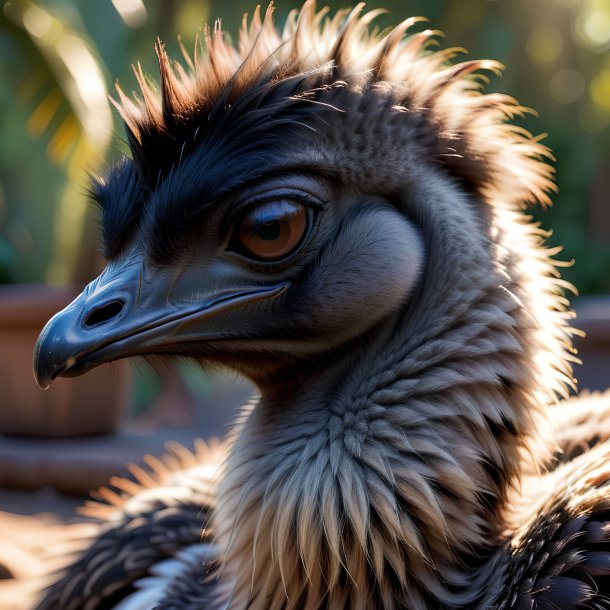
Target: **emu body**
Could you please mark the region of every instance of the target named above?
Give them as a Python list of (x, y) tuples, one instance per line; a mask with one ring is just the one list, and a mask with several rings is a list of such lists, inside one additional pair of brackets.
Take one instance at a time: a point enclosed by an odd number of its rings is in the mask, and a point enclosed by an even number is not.
[[(109, 505), (91, 508), (101, 518), (100, 533), (41, 600), (40, 608), (225, 608), (238, 609), (497, 608), (608, 607), (609, 541), (607, 435), (592, 449), (563, 463), (552, 451), (590, 442), (586, 421), (572, 427), (576, 411), (596, 408), (577, 400), (553, 407), (571, 383), (569, 315), (562, 285), (541, 231), (521, 212), (527, 203), (547, 203), (553, 184), (545, 146), (506, 120), (523, 110), (510, 97), (480, 93), (477, 72), (498, 67), (492, 62), (449, 63), (457, 51), (430, 51), (431, 30), (405, 36), (414, 19), (381, 36), (368, 31), (373, 14), (360, 15), (363, 7), (329, 18), (308, 1), (279, 34), (272, 25), (271, 10), (244, 26), (238, 52), (225, 41), (219, 27), (205, 33), (206, 56), (196, 53), (186, 70), (171, 62), (158, 44), (161, 76), (160, 94), (138, 70), (141, 100), (132, 101), (119, 90), (118, 108), (125, 121), (132, 154), (96, 185), (94, 196), (100, 206), (108, 268), (70, 306), (50, 321), (37, 344), (35, 366), (40, 385), (118, 358), (141, 354), (176, 354), (229, 365), (256, 381), (261, 399), (244, 410), (229, 438), (215, 485), (205, 465), (213, 460), (205, 449), (193, 457), (179, 451), (178, 470), (153, 461), (153, 474), (137, 476), (145, 486), (114, 480), (115, 492), (102, 492)], [(607, 397), (597, 407), (609, 409)]]

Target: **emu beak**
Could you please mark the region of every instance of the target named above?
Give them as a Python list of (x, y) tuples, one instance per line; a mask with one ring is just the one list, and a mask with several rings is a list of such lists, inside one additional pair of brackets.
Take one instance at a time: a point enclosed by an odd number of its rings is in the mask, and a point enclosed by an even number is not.
[(170, 353), (172, 348), (183, 344), (223, 339), (228, 333), (227, 322), (218, 321), (218, 315), (237, 307), (269, 299), (281, 294), (287, 287), (286, 283), (269, 286), (234, 289), (218, 289), (218, 278), (209, 279), (210, 286), (193, 288), (193, 281), (184, 281), (171, 274), (147, 273), (139, 262), (128, 262), (118, 266), (111, 265), (70, 304), (51, 319), (42, 330), (35, 347), (33, 361), (34, 375), (39, 386), (46, 390), (57, 376), (71, 377), (80, 375), (100, 364), (135, 355), (154, 353)]

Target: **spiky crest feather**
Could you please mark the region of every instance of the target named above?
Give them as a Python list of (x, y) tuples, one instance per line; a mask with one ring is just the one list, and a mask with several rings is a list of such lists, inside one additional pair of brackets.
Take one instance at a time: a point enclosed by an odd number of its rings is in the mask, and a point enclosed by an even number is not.
[(551, 203), (547, 192), (555, 190), (551, 167), (543, 161), (551, 157), (549, 149), (524, 130), (505, 121), (527, 111), (512, 98), (499, 94), (480, 94), (481, 71), (499, 72), (502, 66), (495, 61), (473, 60), (450, 65), (460, 49), (431, 50), (440, 32), (431, 29), (416, 33), (405, 39), (405, 35), (420, 19), (411, 17), (386, 33), (371, 32), (368, 27), (379, 11), (362, 14), (364, 3), (360, 3), (346, 16), (346, 11), (340, 11), (330, 19), (325, 9), (317, 13), (315, 0), (308, 0), (300, 11), (292, 10), (281, 33), (273, 26), (273, 4), (269, 5), (262, 20), (258, 7), (249, 23), (244, 19), (237, 48), (225, 39), (219, 22), (197, 39), (193, 60), (187, 59), (187, 69), (169, 58), (162, 43), (158, 41), (156, 47), (160, 69), (160, 93), (138, 65), (134, 70), (142, 97), (129, 98), (117, 84), (119, 99), (115, 104), (129, 131), (133, 148), (146, 147), (157, 138), (172, 138), (177, 128), (188, 124), (197, 125), (221, 98), (227, 106), (264, 82), (274, 83), (312, 71), (321, 71), (326, 85), (335, 83), (364, 90), (381, 81), (401, 87), (405, 109), (426, 114), (439, 140), (439, 159), (459, 177), (470, 183), (492, 201), (500, 200), (520, 208), (526, 203)]

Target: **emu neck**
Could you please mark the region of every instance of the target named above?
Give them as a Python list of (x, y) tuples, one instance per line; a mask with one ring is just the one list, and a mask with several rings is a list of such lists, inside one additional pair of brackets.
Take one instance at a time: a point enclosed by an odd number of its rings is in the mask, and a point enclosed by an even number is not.
[[(389, 330), (341, 365), (294, 385), (289, 397), (286, 392), (265, 394), (253, 410), (246, 413), (237, 430), (220, 493), (216, 524), (228, 550), (224, 575), (234, 607), (271, 608), (394, 608), (408, 600), (409, 607), (438, 607), (439, 603), (467, 602), (476, 593), (463, 566), (476, 555), (485, 555), (501, 527), (494, 513), (516, 468), (521, 416), (513, 410), (521, 371), (488, 345), (517, 343), (510, 335), (512, 298), (501, 304), (486, 294), (478, 304), (489, 313), (489, 325), (462, 326), (476, 311), (464, 311), (462, 320), (449, 322), (434, 344), (427, 343), (402, 353), (404, 337)], [(452, 345), (456, 348), (443, 358), (438, 355)], [(468, 358), (457, 354), (469, 345)]]
[[(534, 428), (533, 421), (554, 389), (538, 362), (550, 368), (559, 362), (537, 357), (559, 343), (563, 321), (536, 304), (553, 302), (548, 258), (542, 249), (537, 257), (537, 276), (528, 276), (523, 263), (538, 245), (525, 225), (503, 219), (511, 231), (497, 231), (494, 243), (486, 238), (497, 229), (474, 225), (468, 206), (453, 192), (446, 209), (432, 220), (420, 219), (430, 244), (425, 280), (405, 308), (384, 320), (382, 330), (351, 346), (320, 374), (296, 382), (291, 393), (264, 393), (261, 402), (245, 413), (234, 434), (220, 489), (214, 524), (227, 550), (221, 579), (231, 608), (272, 609), (442, 607), (472, 606), (485, 590), (484, 558), (499, 541), (501, 507), (508, 487), (518, 472), (520, 451)], [(452, 267), (446, 264), (447, 242), (461, 253)], [(505, 244), (517, 238), (523, 253)], [(432, 185), (438, 196), (442, 184)]]

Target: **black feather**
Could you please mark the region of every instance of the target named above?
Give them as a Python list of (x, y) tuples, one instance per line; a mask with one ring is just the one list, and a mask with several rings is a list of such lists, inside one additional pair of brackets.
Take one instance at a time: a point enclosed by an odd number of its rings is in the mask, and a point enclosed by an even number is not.
[(107, 179), (96, 179), (90, 191), (90, 195), (93, 201), (101, 210), (102, 235), (104, 247), (104, 255), (109, 261), (117, 257), (129, 240), (140, 217), (145, 198), (145, 191), (137, 179), (135, 169), (132, 161), (124, 158), (120, 163), (116, 164)]
[[(183, 241), (210, 207), (237, 190), (269, 173), (281, 171), (282, 149), (292, 142), (295, 131), (314, 128), (316, 115), (329, 111), (329, 106), (312, 103), (314, 94), (322, 82), (326, 75), (324, 69), (270, 83), (266, 81), (255, 85), (232, 104), (227, 104), (228, 94), (220, 96), (205, 116), (194, 109), (193, 114), (173, 123), (171, 131), (150, 131), (142, 136), (141, 141), (128, 137), (134, 161), (125, 161), (116, 166), (105, 181), (98, 181), (92, 196), (102, 209), (102, 223), (106, 257), (111, 259), (118, 255), (133, 233), (138, 222), (145, 222), (143, 229), (150, 258), (157, 263), (166, 263), (172, 260)], [(143, 208), (149, 211), (142, 216)]]

